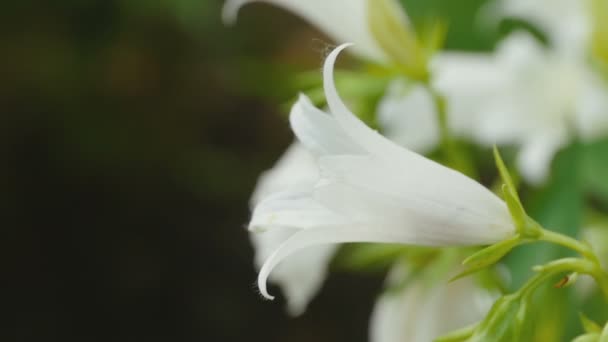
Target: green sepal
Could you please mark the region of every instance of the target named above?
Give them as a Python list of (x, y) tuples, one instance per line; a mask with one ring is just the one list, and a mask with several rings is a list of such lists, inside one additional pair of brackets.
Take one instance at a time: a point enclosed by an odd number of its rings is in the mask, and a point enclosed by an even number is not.
[(405, 12), (397, 0), (367, 0), (368, 24), (371, 32), (377, 42), (386, 54), (407, 76), (417, 80), (425, 81), (429, 79), (429, 72), (427, 66), (428, 58)]
[(498, 169), (500, 177), (503, 182), (508, 188), (512, 192), (513, 196), (517, 202), (517, 203), (521, 208), (521, 204), (517, 194), (515, 185), (509, 172), (502, 158), (496, 145), (494, 145), (493, 150), (496, 165)]
[(428, 21), (423, 25), (419, 31), (419, 39), (424, 48), (428, 58), (438, 51), (444, 46), (445, 40), (447, 36), (448, 26), (445, 21), (437, 19), (433, 19)]
[(517, 196), (511, 189), (508, 184), (504, 183), (501, 189), (503, 194), (503, 198), (506, 203), (514, 223), (519, 232), (525, 224), (525, 219), (527, 215), (525, 214)]
[(581, 312), (579, 315), (583, 328), (586, 333), (598, 333), (598, 334), (602, 331), (602, 327), (598, 324), (590, 319), (583, 313)]
[(538, 223), (528, 216), (522, 204), (512, 178), (499, 152), (498, 148), (494, 146), (493, 151), (496, 164), (503, 184), (502, 188), (503, 196), (508, 208), (517, 232), (520, 237), (523, 238), (538, 239), (542, 234), (542, 228)]
[(523, 241), (517, 236), (515, 236), (492, 245), (476, 252), (465, 259), (462, 263), (466, 269), (449, 280), (453, 281), (476, 272), (493, 265), (514, 248)]

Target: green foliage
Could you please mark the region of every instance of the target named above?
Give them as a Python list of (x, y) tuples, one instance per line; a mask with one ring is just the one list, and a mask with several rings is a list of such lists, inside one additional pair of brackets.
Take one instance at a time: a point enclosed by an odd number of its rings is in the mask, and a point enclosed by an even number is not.
[(332, 269), (355, 271), (360, 272), (373, 272), (386, 271), (391, 264), (397, 259), (404, 257), (407, 253), (407, 247), (397, 244), (382, 244), (360, 243), (354, 243), (342, 247), (333, 261)]
[[(583, 190), (580, 184), (580, 157), (581, 152), (580, 145), (576, 144), (568, 147), (557, 155), (553, 164), (554, 173), (548, 184), (529, 199), (530, 216), (537, 220), (543, 227), (573, 237), (577, 237), (582, 221), (584, 198)], [(532, 273), (532, 266), (545, 263), (550, 260), (569, 255), (569, 251), (554, 245), (544, 244), (537, 244), (520, 247), (508, 256), (507, 263), (512, 275), (512, 288), (518, 288)]]
[(608, 205), (608, 139), (604, 139), (593, 142), (582, 144), (582, 156), (581, 160), (582, 176), (582, 181), (584, 190), (600, 199), (606, 205)]

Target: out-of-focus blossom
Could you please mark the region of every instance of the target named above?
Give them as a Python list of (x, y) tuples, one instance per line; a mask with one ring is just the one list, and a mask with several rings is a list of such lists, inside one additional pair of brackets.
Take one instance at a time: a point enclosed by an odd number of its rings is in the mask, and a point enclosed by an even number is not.
[[(601, 220), (589, 224), (582, 229), (582, 239), (590, 244), (593, 250), (596, 254), (604, 270), (608, 270), (608, 223), (603, 216)], [(576, 288), (579, 295), (584, 298), (588, 298), (594, 291), (598, 289), (595, 281), (590, 276), (584, 275), (578, 279), (576, 283)]]
[(424, 41), (420, 40), (401, 4), (396, 0), (360, 0), (338, 1), (312, 0), (301, 1), (297, 0), (226, 0), (223, 11), (224, 22), (230, 23), (235, 21), (239, 10), (243, 5), (252, 2), (267, 2), (285, 8), (300, 16), (329, 35), (337, 43), (351, 42), (355, 44), (352, 51), (360, 57), (375, 63), (389, 65), (398, 69), (409, 77), (418, 80), (428, 80), (428, 61), (443, 41), (445, 26), (438, 22), (428, 28)]
[(476, 284), (474, 278), (468, 277), (451, 283), (448, 276), (437, 279), (431, 284), (425, 283), (424, 279), (415, 278), (405, 284), (401, 284), (408, 275), (404, 265), (396, 264), (387, 277), (388, 288), (395, 287), (380, 296), (375, 305), (371, 320), (370, 333), (370, 342), (423, 342), (432, 341), (442, 335), (482, 320), (492, 304), (494, 299), (489, 291), (481, 288)]
[(436, 75), (435, 86), (448, 97), (448, 114), (452, 128), (457, 134), (470, 136), (476, 141), (485, 145), (502, 144), (513, 144), (521, 147), (518, 157), (518, 166), (525, 179), (534, 184), (541, 183), (547, 177), (554, 154), (574, 138), (593, 139), (608, 132), (608, 88), (582, 59), (545, 48), (529, 34), (515, 32), (504, 40), (493, 54), (444, 53), (436, 59), (433, 69)]
[(438, 145), (440, 138), (438, 121), (435, 111), (433, 100), (427, 89), (420, 85), (416, 84), (408, 84), (403, 80), (396, 80), (390, 84), (386, 92), (380, 101), (377, 110), (377, 118), (379, 126), (381, 127), (385, 136), (391, 140), (413, 151), (421, 153), (426, 153), (432, 150)]
[(381, 61), (386, 60), (386, 55), (374, 37), (369, 25), (367, 8), (369, 0), (350, 0), (346, 1), (324, 0), (226, 0), (223, 11), (224, 22), (231, 23), (235, 21), (239, 10), (243, 5), (253, 2), (266, 2), (286, 9), (303, 18), (327, 34), (337, 43), (354, 42), (353, 52), (366, 59)]
[(541, 29), (547, 36), (552, 46), (563, 54), (584, 55), (587, 50), (592, 29), (592, 23), (590, 9), (590, 1), (586, 0), (498, 0), (490, 4), (490, 16), (495, 23), (498, 18), (508, 17), (526, 20)]
[(260, 202), (255, 208), (249, 227), (251, 231), (270, 230), (285, 226), (299, 230), (272, 253), (260, 270), (258, 282), (261, 293), (268, 298), (274, 298), (267, 293), (266, 280), (271, 272), (281, 261), (297, 251), (311, 246), (349, 242), (401, 243), (435, 246), (492, 244), (509, 237), (516, 232), (505, 203), (483, 186), (462, 174), (427, 159), (390, 141), (368, 127), (348, 110), (338, 95), (333, 78), (333, 69), (338, 53), (348, 45), (342, 45), (329, 55), (324, 66), (324, 85), (326, 96), (332, 116), (315, 109), (303, 96), (295, 106), (290, 117), (294, 133), (307, 149), (325, 152), (318, 160), (320, 178), (314, 187), (283, 192)]
[[(293, 315), (301, 314), (322, 285), (328, 270), (328, 265), (336, 249), (336, 245), (318, 245), (295, 254), (276, 268), (270, 277), (270, 281), (279, 285), (284, 293), (287, 301), (288, 312)], [(290, 189), (309, 188), (313, 186), (318, 178), (318, 168), (315, 162), (315, 157), (300, 144), (296, 142), (289, 147), (271, 170), (265, 172), (261, 175), (251, 199), (251, 207), (253, 208), (264, 199)], [(274, 229), (260, 233), (250, 233), (250, 237), (255, 250), (255, 263), (259, 270), (267, 258), (285, 241), (298, 231), (290, 227), (277, 227)]]
[[(422, 46), (410, 24), (409, 18), (399, 3), (394, 0), (362, 0), (342, 1), (308, 0), (304, 1), (292, 0), (229, 0), (224, 3), (223, 20), (228, 23), (235, 22), (240, 7), (251, 2), (267, 2), (291, 11), (305, 19), (326, 33), (337, 43), (354, 42), (352, 52), (365, 59), (382, 64), (396, 64), (412, 77), (427, 77), (427, 60), (437, 47), (431, 41), (426, 48)], [(411, 87), (406, 87), (403, 80), (398, 79), (393, 82), (377, 108), (379, 125), (385, 135), (400, 144), (415, 151), (423, 153), (428, 152), (437, 146), (439, 139), (437, 120), (433, 103), (427, 90), (419, 84)]]

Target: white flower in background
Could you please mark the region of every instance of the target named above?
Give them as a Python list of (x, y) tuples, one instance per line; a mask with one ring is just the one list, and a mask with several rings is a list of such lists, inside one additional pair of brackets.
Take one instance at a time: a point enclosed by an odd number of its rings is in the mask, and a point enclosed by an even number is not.
[[(294, 255), (276, 268), (270, 277), (270, 281), (279, 285), (284, 293), (287, 300), (287, 309), (290, 314), (297, 315), (303, 313), (307, 305), (321, 287), (326, 276), (329, 263), (336, 250), (336, 245), (320, 245), (312, 247)], [(318, 169), (313, 155), (300, 144), (296, 142), (289, 147), (271, 170), (265, 172), (261, 175), (251, 199), (251, 207), (253, 208), (265, 198), (289, 189), (308, 188), (312, 187), (318, 179)], [(262, 266), (265, 260), (286, 240), (298, 231), (289, 227), (277, 227), (274, 229), (260, 233), (250, 233), (250, 237), (255, 250), (255, 263), (258, 270)]]
[(590, 12), (590, 1), (586, 0), (497, 0), (489, 4), (487, 13), (494, 23), (500, 18), (510, 17), (525, 20), (535, 25), (546, 34), (552, 46), (565, 54), (584, 55), (587, 48), (592, 30), (592, 24)]
[[(583, 227), (581, 231), (582, 240), (588, 242), (597, 256), (603, 269), (608, 270), (608, 222), (603, 219)], [(587, 299), (598, 289), (597, 284), (593, 279), (593, 278), (587, 275), (581, 275), (576, 282), (576, 288), (578, 295), (583, 298)]]
[(390, 141), (368, 127), (349, 111), (338, 95), (333, 78), (333, 67), (338, 54), (347, 45), (342, 45), (328, 56), (323, 69), (325, 94), (332, 116), (314, 108), (304, 96), (294, 106), (290, 118), (293, 130), (302, 144), (309, 150), (321, 152), (318, 161), (321, 177), (314, 187), (289, 190), (267, 198), (256, 206), (249, 227), (251, 231), (270, 230), (287, 227), (299, 230), (274, 251), (261, 268), (258, 279), (259, 290), (266, 298), (274, 298), (267, 292), (266, 281), (272, 270), (283, 260), (295, 252), (311, 246), (349, 242), (400, 243), (432, 246), (493, 244), (514, 234), (515, 230), (505, 203), (483, 186), (466, 176), (423, 157)]
[(448, 116), (451, 128), (458, 134), (471, 136), (475, 141), (486, 145), (511, 144), (522, 146), (518, 156), (518, 166), (525, 179), (534, 184), (542, 183), (549, 173), (551, 161), (556, 152), (576, 137), (584, 139), (593, 139), (608, 132), (608, 86), (581, 60), (544, 47), (530, 35), (517, 31), (505, 39), (493, 54), (445, 53), (435, 59), (433, 67), (436, 77), (433, 85), (448, 97)]
[(367, 0), (350, 0), (346, 1), (328, 0), (227, 0), (224, 5), (223, 16), (225, 22), (230, 23), (235, 22), (239, 10), (243, 5), (253, 2), (266, 2), (286, 9), (303, 18), (324, 32), (337, 43), (353, 42), (357, 44), (351, 50), (362, 58), (378, 61), (384, 61), (386, 57), (371, 31), (368, 22)]
[(431, 151), (438, 145), (440, 140), (439, 125), (432, 97), (426, 88), (418, 84), (407, 84), (405, 80), (398, 79), (392, 82), (377, 106), (377, 118), (378, 124), (382, 129), (383, 135), (395, 142), (413, 151), (420, 153), (426, 153)]
[(390, 290), (381, 295), (377, 301), (371, 318), (370, 337), (370, 342), (425, 342), (432, 341), (442, 335), (482, 320), (490, 308), (495, 298), (488, 290), (480, 288), (472, 277), (467, 277), (451, 283), (447, 275), (431, 284), (426, 284), (423, 279), (416, 278), (403, 285), (399, 285), (407, 276), (405, 266), (397, 263), (391, 271), (387, 279), (388, 287), (402, 286), (404, 287)]
[[(223, 13), (224, 21), (228, 23), (234, 22), (241, 7), (250, 2), (266, 2), (286, 9), (300, 16), (326, 33), (337, 43), (354, 42), (352, 50), (357, 56), (379, 63), (387, 64), (389, 59), (398, 59), (399, 64), (421, 52), (413, 33), (409, 28), (409, 19), (399, 2), (392, 0), (350, 0), (346, 1), (328, 0), (227, 0), (224, 5)], [(405, 86), (405, 80), (397, 79), (391, 85), (377, 108), (379, 124), (385, 135), (396, 142), (412, 150), (423, 153), (429, 152), (438, 145), (439, 137), (437, 121), (433, 102), (427, 90), (419, 85)], [(376, 10), (374, 20), (368, 6), (376, 6)], [(376, 33), (372, 28), (374, 22), (376, 26)], [(384, 42), (378, 41), (379, 36)]]

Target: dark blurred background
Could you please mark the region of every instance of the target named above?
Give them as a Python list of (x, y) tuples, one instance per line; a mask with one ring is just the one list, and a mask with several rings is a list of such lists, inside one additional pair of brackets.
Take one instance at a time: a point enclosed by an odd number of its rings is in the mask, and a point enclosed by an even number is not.
[[(289, 80), (294, 71), (319, 68), (323, 58), (317, 43), (330, 41), (303, 21), (265, 3), (245, 6), (235, 27), (225, 27), (220, 20), (222, 0), (73, 0), (39, 1), (5, 1), (0, 8), (0, 204), (5, 216), (2, 225), (2, 308), (7, 318), (3, 319), (0, 340), (7, 341), (366, 341), (369, 314), (382, 277), (334, 273), (304, 316), (293, 320), (286, 316), (281, 300), (267, 303), (257, 294), (251, 247), (244, 227), (249, 217), (248, 198), (260, 172), (270, 167), (292, 139), (285, 117), (285, 107), (297, 89)], [(447, 1), (410, 1), (412, 14), (434, 7), (452, 15), (448, 45), (459, 41), (462, 48), (488, 47), (493, 38), (480, 36), (471, 38), (474, 11), (481, 1), (451, 3)]]

